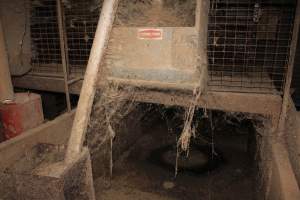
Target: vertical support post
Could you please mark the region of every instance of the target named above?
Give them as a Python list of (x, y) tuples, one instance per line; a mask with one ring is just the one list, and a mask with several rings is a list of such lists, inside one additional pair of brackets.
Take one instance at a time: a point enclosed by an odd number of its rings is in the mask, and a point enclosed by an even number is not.
[(287, 116), (288, 109), (290, 96), (290, 89), (292, 81), (294, 66), (294, 62), (296, 53), (298, 38), (300, 23), (300, 3), (298, 0), (296, 10), (294, 22), (293, 32), (291, 44), (290, 49), (290, 53), (287, 72), (286, 79), (284, 87), (284, 91), (283, 98), (282, 107), (279, 119), (278, 128), (277, 127), (278, 132), (278, 136), (282, 136), (284, 133), (285, 128), (285, 124)]
[(4, 103), (8, 101), (13, 101), (14, 99), (14, 93), (12, 84), (11, 79), (9, 68), (8, 56), (7, 55), (5, 42), (4, 35), (4, 31), (3, 29), (1, 19), (0, 22), (0, 103)]
[(56, 0), (57, 6), (57, 15), (59, 32), (60, 40), (60, 46), (62, 65), (63, 69), (64, 81), (65, 94), (66, 96), (67, 108), (68, 112), (70, 112), (72, 108), (71, 109), (70, 96), (68, 81), (68, 60), (66, 52), (66, 40), (64, 28), (64, 22), (63, 11), (62, 9), (63, 7), (61, 3), (61, 0)]
[(92, 107), (96, 90), (96, 85), (98, 74), (104, 55), (109, 38), (110, 34), (113, 24), (115, 15), (119, 0), (104, 0), (100, 17), (98, 23), (96, 32), (87, 67), (85, 74), (75, 117), (72, 128), (65, 159), (67, 163), (71, 162), (81, 152), (86, 133), (87, 126), (89, 121)]
[(208, 63), (207, 48), (208, 28), (209, 9), (210, 5), (210, 0), (196, 0), (196, 4), (195, 23), (195, 27), (198, 33), (198, 56), (199, 74), (199, 81), (200, 79), (199, 86), (199, 91), (204, 91), (207, 86), (208, 78)]
[[(201, 32), (199, 31), (205, 27), (199, 25), (201, 25), (201, 17), (206, 14), (206, 12), (204, 13), (200, 12), (202, 11), (202, 6), (203, 6), (202, 4), (207, 2), (205, 1), (203, 2), (203, 0), (196, 0), (196, 4), (195, 19), (195, 26), (198, 32)], [(208, 8), (207, 12), (207, 14), (209, 10)], [(207, 16), (208, 18), (208, 15)]]

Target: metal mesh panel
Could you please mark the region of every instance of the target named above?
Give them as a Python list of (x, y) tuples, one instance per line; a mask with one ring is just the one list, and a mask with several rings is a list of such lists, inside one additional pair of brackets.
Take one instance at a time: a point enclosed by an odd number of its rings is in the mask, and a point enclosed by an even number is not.
[(295, 7), (294, 2), (289, 1), (271, 0), (264, 0), (260, 1), (250, 0), (211, 0), (209, 19), (209, 27), (208, 50), (210, 79), (209, 83), (210, 87), (214, 90), (250, 92), (276, 93), (282, 91), (285, 79), (285, 74), (288, 61), (289, 49), (292, 33), (294, 10)]
[(32, 57), (33, 73), (43, 73), (58, 74), (62, 73), (60, 48), (58, 27), (56, 9), (56, 5), (55, 0), (31, 0), (31, 20), (30, 24), (31, 30)]
[(85, 70), (89, 56), (92, 45), (95, 32), (97, 27), (97, 23), (99, 18), (99, 5), (100, 1), (90, 0), (70, 0), (68, 1), (64, 1), (65, 18), (66, 34), (67, 35), (68, 51), (67, 51), (69, 59), (70, 71), (71, 74), (83, 74)]
[[(99, 1), (91, 0), (63, 0), (64, 26), (65, 37), (67, 42), (65, 52), (66, 52), (69, 70), (68, 70), (71, 75), (83, 75), (86, 67), (98, 21), (99, 13)], [(56, 8), (56, 0), (31, 0), (31, 27), (32, 49), (34, 55), (32, 59), (33, 69), (33, 73), (60, 74), (62, 70), (60, 48), (58, 24)]]

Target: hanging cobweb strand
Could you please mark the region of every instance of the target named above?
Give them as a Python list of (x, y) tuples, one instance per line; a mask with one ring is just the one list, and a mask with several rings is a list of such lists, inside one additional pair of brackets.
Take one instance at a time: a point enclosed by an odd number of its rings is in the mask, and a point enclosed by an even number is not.
[(193, 101), (192, 101), (190, 106), (186, 110), (184, 120), (184, 125), (183, 130), (177, 142), (177, 150), (175, 168), (175, 177), (177, 176), (178, 172), (178, 163), (180, 155), (182, 152), (186, 152), (186, 155), (188, 158), (189, 154), (189, 150), (190, 142), (192, 137), (196, 138), (196, 134), (195, 127), (192, 127), (192, 124), (196, 108), (197, 108), (197, 103), (202, 93), (203, 92), (199, 89), (201, 88), (196, 88), (193, 93)]
[[(113, 124), (116, 123), (123, 118), (128, 115), (133, 108), (134, 106), (135, 98), (131, 91), (127, 89), (125, 92), (120, 92), (119, 88), (120, 87), (117, 86), (110, 88), (107, 91), (106, 95), (109, 95), (105, 97), (108, 101), (105, 107), (105, 111), (107, 128), (108, 133), (107, 134), (109, 138), (110, 142), (110, 161), (109, 165), (110, 169), (110, 177), (112, 177), (113, 173), (113, 141), (116, 136), (116, 133), (113, 127)], [(130, 100), (128, 104), (128, 102), (129, 98)]]
[(128, 87), (121, 90), (118, 85), (110, 85), (102, 90), (100, 99), (95, 103), (93, 112), (95, 116), (97, 116), (95, 120), (91, 122), (91, 126), (99, 130), (99, 134), (93, 134), (89, 140), (89, 144), (92, 148), (92, 153), (98, 151), (106, 141), (110, 146), (108, 150), (109, 162), (109, 169), (110, 177), (112, 177), (113, 171), (113, 141), (117, 134), (117, 127), (120, 121), (130, 114), (134, 109), (136, 105), (135, 100), (135, 95), (133, 89)]
[(180, 137), (179, 138), (177, 146), (181, 148), (181, 150), (186, 151), (190, 150), (189, 149), (190, 140), (192, 136), (195, 137), (195, 129), (192, 125), (193, 120), (196, 108), (197, 108), (197, 103), (202, 93), (201, 90), (199, 90), (198, 88), (194, 90), (193, 95), (194, 96), (193, 100), (188, 108), (185, 113), (185, 117), (183, 130)]
[(195, 136), (195, 131), (193, 127), (192, 126), (192, 122), (194, 114), (195, 108), (194, 106), (191, 106), (185, 114), (185, 121), (183, 130), (178, 141), (177, 147), (178, 145), (183, 151), (188, 152), (189, 148), (190, 140), (192, 136)]
[(110, 123), (108, 125), (108, 132), (110, 139), (110, 166), (109, 164), (110, 168), (110, 176), (112, 179), (113, 171), (113, 141), (116, 135), (116, 134), (112, 127)]
[[(107, 127), (107, 131), (108, 131), (107, 135), (109, 139), (110, 145), (109, 153), (110, 161), (109, 165), (110, 171), (110, 177), (112, 177), (113, 173), (113, 141), (116, 135), (116, 134), (111, 124), (114, 120), (112, 119), (118, 111), (121, 104), (122, 106), (123, 104), (122, 102), (124, 101), (122, 95), (119, 95), (113, 92), (110, 92), (110, 96), (109, 98), (105, 97), (110, 101), (105, 105), (111, 105), (106, 107), (105, 108), (106, 121)], [(114, 105), (114, 109), (113, 110), (111, 106), (112, 104)]]

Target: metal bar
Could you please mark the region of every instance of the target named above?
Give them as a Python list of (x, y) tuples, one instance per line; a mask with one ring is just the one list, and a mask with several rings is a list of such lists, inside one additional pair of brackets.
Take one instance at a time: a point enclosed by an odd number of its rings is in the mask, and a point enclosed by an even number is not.
[(63, 7), (61, 3), (60, 6), (61, 4), (61, 15), (63, 24), (62, 28), (63, 32), (64, 44), (65, 56), (67, 65), (66, 66), (67, 75), (70, 75), (71, 71), (70, 72), (69, 57), (69, 53), (68, 40), (66, 28), (65, 21), (66, 21), (66, 17), (65, 13), (64, 6)]
[[(50, 73), (43, 73), (31, 72), (33, 73), (28, 73), (28, 75), (39, 77), (45, 77), (60, 78), (64, 79), (63, 73), (62, 75), (58, 74)], [(83, 77), (78, 75), (77, 76), (75, 75), (70, 74), (68, 78), (69, 79), (68, 82), (69, 85), (80, 80), (83, 80)]]
[[(39, 77), (49, 77), (56, 78), (60, 78), (64, 80), (64, 76), (59, 75), (51, 73), (29, 73), (29, 75)], [(70, 85), (77, 82), (84, 79), (83, 78), (82, 76), (79, 77), (75, 77), (71, 79), (68, 79), (67, 84)], [(71, 78), (70, 76), (69, 78)]]
[(4, 32), (1, 21), (0, 19), (0, 103), (4, 103), (8, 101), (13, 101), (14, 97), (14, 93), (12, 84), (11, 79), (9, 68), (8, 58), (6, 50), (4, 35)]
[(27, 74), (32, 76), (47, 77), (60, 78), (64, 78), (63, 74), (59, 75), (61, 74), (49, 73), (44, 72), (42, 73), (35, 72), (31, 72)]
[(294, 21), (293, 34), (290, 49), (290, 53), (286, 78), (284, 89), (284, 93), (283, 98), (281, 111), (278, 126), (278, 136), (280, 136), (284, 135), (285, 131), (285, 127), (287, 115), (287, 113), (289, 105), (290, 93), (290, 89), (292, 81), (294, 66), (294, 64), (296, 53), (298, 38), (300, 23), (300, 3), (298, 0), (297, 5), (296, 12)]
[(70, 85), (77, 82), (84, 79), (82, 78), (84, 77), (77, 77), (79, 78), (75, 78), (68, 81), (68, 85)]
[(80, 96), (75, 117), (73, 124), (66, 154), (65, 159), (67, 163), (72, 161), (81, 151), (85, 137), (87, 127), (90, 116), (94, 98), (96, 89), (96, 85), (99, 69), (101, 65), (109, 38), (110, 34), (113, 24), (117, 6), (118, 4), (118, 0), (104, 0), (101, 14), (99, 19), (96, 32), (87, 67)]
[(66, 45), (65, 47), (66, 42), (65, 40), (64, 25), (63, 11), (62, 7), (61, 0), (56, 0), (57, 6), (57, 12), (58, 24), (60, 40), (60, 49), (62, 62), (64, 79), (65, 85), (65, 91), (67, 106), (68, 112), (70, 112), (72, 108), (71, 107), (70, 96), (68, 82), (68, 69), (67, 64), (68, 66), (66, 51)]
[[(25, 75), (26, 76), (18, 77), (13, 77), (12, 81), (14, 86), (20, 88), (38, 90), (53, 92), (65, 93), (64, 92), (64, 79), (62, 78), (48, 77)], [(82, 83), (81, 79), (80, 81), (73, 83), (69, 85), (69, 90), (70, 94), (75, 94), (79, 95), (81, 90)]]
[[(196, 0), (195, 23), (195, 28), (199, 31), (197, 32), (201, 32), (202, 29), (205, 28), (205, 31), (207, 35), (208, 18), (208, 14), (209, 10), (210, 0)], [(203, 27), (203, 24), (200, 22), (202, 22), (205, 21), (205, 26), (207, 27)]]
[[(155, 89), (173, 90), (184, 91), (192, 91), (200, 84), (196, 83), (188, 83), (179, 85), (175, 83), (164, 83), (157, 81), (146, 81), (140, 80), (124, 79), (108, 77), (107, 78), (105, 81), (122, 86), (134, 86), (138, 88)], [(107, 83), (101, 82), (100, 82), (99, 86), (101, 87), (105, 87), (105, 84)], [(142, 84), (142, 88), (141, 86)]]

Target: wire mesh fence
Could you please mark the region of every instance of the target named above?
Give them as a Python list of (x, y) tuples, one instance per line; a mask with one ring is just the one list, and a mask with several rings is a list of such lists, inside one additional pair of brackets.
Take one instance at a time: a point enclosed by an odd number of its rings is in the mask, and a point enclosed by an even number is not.
[(59, 39), (58, 25), (56, 7), (56, 0), (31, 0), (31, 16), (30, 23), (31, 33), (32, 59), (33, 73), (40, 73), (55, 74), (57, 75), (62, 73), (61, 60), (61, 55)]
[(289, 55), (289, 49), (292, 36), (293, 21), (295, 4), (295, 1), (265, 0), (257, 1), (253, 0), (212, 0), (210, 8), (209, 21), (208, 51), (210, 79), (209, 84), (214, 90), (234, 90), (248, 92), (253, 91), (267, 93), (282, 92), (285, 78)]
[(69, 58), (70, 73), (79, 74), (83, 74), (85, 70), (89, 56), (93, 41), (94, 36), (97, 26), (98, 18), (99, 20), (100, 5), (99, 1), (91, 0), (69, 0), (63, 2), (65, 14), (65, 25), (68, 49), (67, 53)]
[[(290, 41), (291, 42), (296, 0), (211, 0), (210, 4), (208, 32), (209, 82), (209, 90), (222, 91), (230, 91), (264, 93), (282, 93), (289, 56)], [(80, 75), (84, 74), (95, 32), (99, 15), (101, 0), (62, 0), (64, 11), (65, 31), (65, 35), (67, 43), (65, 51), (68, 58), (69, 72), (71, 74)], [(32, 56), (33, 73), (52, 73), (61, 74), (62, 71), (56, 8), (56, 0), (31, 0), (31, 33), (33, 57)]]
[[(99, 5), (96, 0), (63, 0), (62, 2), (64, 27), (66, 41), (65, 50), (67, 57), (69, 73), (73, 75), (83, 75), (86, 67), (93, 41), (94, 36), (96, 29), (99, 16)], [(56, 4), (56, 0), (31, 0), (31, 29), (32, 51), (35, 53), (32, 59), (33, 73), (56, 74), (62, 74), (61, 56), (60, 47), (57, 10)]]

